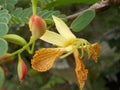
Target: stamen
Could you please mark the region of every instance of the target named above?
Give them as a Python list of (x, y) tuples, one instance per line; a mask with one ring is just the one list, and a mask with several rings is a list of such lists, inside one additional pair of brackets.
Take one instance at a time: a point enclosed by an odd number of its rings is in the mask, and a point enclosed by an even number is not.
[(81, 50), (81, 54), (80, 58), (83, 58), (84, 54), (83, 48), (84, 44), (83, 42), (81, 46), (82, 47)]
[(81, 43), (80, 41), (76, 40), (75, 44), (72, 50), (65, 54), (60, 57), (62, 59), (68, 56), (74, 52), (78, 47), (79, 49), (79, 47)]
[(89, 42), (86, 42), (88, 46), (87, 47), (88, 59), (89, 60), (91, 56), (91, 52), (89, 47), (93, 47), (92, 46)]

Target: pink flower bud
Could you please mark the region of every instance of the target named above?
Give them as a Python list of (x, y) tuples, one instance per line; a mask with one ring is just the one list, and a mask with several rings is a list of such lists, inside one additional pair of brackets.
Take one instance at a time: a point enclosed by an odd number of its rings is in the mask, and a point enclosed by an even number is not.
[(25, 77), (27, 72), (27, 67), (24, 61), (23, 60), (19, 60), (18, 65), (18, 77), (20, 81), (24, 80)]
[(40, 38), (45, 32), (46, 30), (46, 24), (44, 20), (39, 16), (35, 15), (33, 15), (30, 17), (29, 24), (30, 30), (32, 33), (32, 37), (36, 39)]

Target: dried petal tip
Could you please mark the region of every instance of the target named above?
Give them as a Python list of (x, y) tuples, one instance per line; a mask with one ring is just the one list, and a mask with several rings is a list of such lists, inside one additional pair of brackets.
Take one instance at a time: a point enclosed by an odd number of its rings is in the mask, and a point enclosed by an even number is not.
[(27, 68), (25, 62), (23, 60), (19, 60), (18, 65), (18, 75), (19, 81), (23, 81), (25, 77), (27, 72)]
[(84, 48), (86, 52), (89, 52), (87, 53), (91, 56), (89, 57), (92, 57), (93, 60), (97, 63), (98, 59), (98, 56), (101, 48), (99, 44), (97, 43), (93, 44), (92, 43), (92, 47), (90, 46)]
[(92, 55), (93, 60), (96, 62), (98, 61), (98, 56), (101, 48), (99, 44), (97, 43), (93, 44), (92, 46), (94, 50), (95, 51)]
[(46, 24), (44, 20), (39, 16), (35, 15), (32, 15), (30, 18), (29, 22), (29, 26), (30, 30), (32, 33), (32, 37), (36, 39), (40, 38), (45, 32), (46, 30)]
[(85, 82), (87, 79), (88, 70), (86, 69), (85, 68), (85, 67), (81, 59), (78, 51), (75, 51), (74, 54), (76, 65), (75, 71), (76, 73), (77, 79), (79, 84), (80, 90), (83, 90), (85, 83)]

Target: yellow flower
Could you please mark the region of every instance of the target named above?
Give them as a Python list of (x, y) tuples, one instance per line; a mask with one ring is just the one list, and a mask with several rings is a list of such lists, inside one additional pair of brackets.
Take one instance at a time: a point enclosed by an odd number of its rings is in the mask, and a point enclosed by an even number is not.
[[(99, 51), (99, 49), (100, 49), (98, 44), (97, 43), (95, 44), (90, 44), (87, 40), (80, 38), (76, 38), (76, 36), (71, 32), (69, 28), (61, 19), (54, 16), (53, 15), (53, 19), (55, 23), (55, 25), (57, 29), (60, 34), (50, 31), (47, 30), (43, 36), (39, 38), (42, 40), (52, 44), (58, 47), (56, 48), (44, 48), (40, 50), (36, 51), (35, 56), (34, 54), (32, 61), (31, 59), (32, 68), (38, 71), (44, 72), (45, 71), (49, 70), (51, 68), (58, 57), (61, 56), (61, 58), (63, 58), (73, 53), (75, 58), (76, 66), (75, 70), (79, 85), (81, 90), (84, 86), (85, 80), (87, 79), (87, 75), (88, 71), (85, 67), (82, 61), (82, 56), (83, 58), (84, 51), (86, 51), (88, 52), (88, 56), (93, 57), (96, 59), (97, 59)], [(79, 54), (78, 49), (81, 49), (81, 55)], [(60, 55), (65, 54), (62, 56)], [(95, 48), (93, 47), (96, 46)]]

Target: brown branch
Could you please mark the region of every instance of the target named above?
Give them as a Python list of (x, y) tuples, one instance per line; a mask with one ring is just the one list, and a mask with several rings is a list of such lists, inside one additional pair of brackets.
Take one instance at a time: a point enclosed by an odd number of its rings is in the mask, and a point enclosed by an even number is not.
[(109, 3), (112, 4), (116, 5), (120, 5), (120, 0), (109, 0)]
[(92, 9), (96, 11), (96, 12), (100, 12), (105, 10), (108, 9), (111, 4), (114, 5), (120, 5), (120, 0), (101, 0), (101, 1), (94, 4), (87, 9), (83, 10), (68, 16), (67, 17), (68, 20), (71, 19), (75, 18), (81, 14), (83, 12), (87, 10)]

